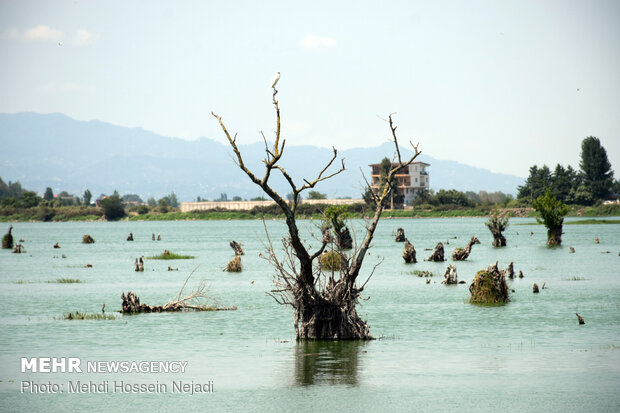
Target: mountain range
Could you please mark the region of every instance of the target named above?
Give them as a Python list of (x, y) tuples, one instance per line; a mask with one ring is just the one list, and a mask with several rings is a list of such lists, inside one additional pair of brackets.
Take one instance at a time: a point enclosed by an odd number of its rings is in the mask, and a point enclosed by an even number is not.
[[(0, 177), (5, 181), (19, 181), (24, 188), (42, 193), (49, 186), (57, 193), (63, 190), (81, 196), (85, 189), (89, 189), (95, 197), (102, 193), (109, 194), (115, 190), (122, 194), (135, 193), (145, 199), (152, 196), (159, 198), (174, 191), (180, 201), (191, 201), (197, 198), (215, 199), (225, 192), (230, 200), (235, 194), (247, 199), (263, 195), (262, 191), (247, 178), (234, 163), (232, 150), (228, 145), (206, 138), (191, 141), (163, 136), (138, 128), (122, 127), (99, 121), (79, 121), (62, 114), (40, 114), (25, 112), (14, 114), (0, 114)], [(453, 161), (437, 159), (423, 153), (417, 160), (429, 163), (430, 189), (446, 189), (514, 193), (525, 179), (513, 175), (493, 173), (487, 170)], [(338, 156), (345, 159), (346, 170), (332, 179), (320, 183), (315, 189), (331, 198), (338, 197), (360, 198), (364, 187), (362, 172), (368, 177), (370, 172), (369, 164), (378, 163), (385, 156), (393, 158), (393, 144), (387, 142), (374, 148), (357, 148), (340, 151)], [(311, 146), (287, 146), (280, 164), (301, 184), (303, 178), (314, 179), (319, 171), (332, 156), (332, 149)], [(262, 176), (261, 162), (265, 155), (263, 142), (238, 146), (248, 167)], [(273, 176), (272, 186), (283, 195), (291, 192), (287, 183), (279, 176)], [(412, 156), (410, 151), (402, 147), (402, 157)]]

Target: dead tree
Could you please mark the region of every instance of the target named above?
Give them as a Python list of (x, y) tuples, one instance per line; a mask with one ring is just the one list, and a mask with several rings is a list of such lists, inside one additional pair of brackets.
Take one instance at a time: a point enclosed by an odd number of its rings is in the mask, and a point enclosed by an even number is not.
[(416, 252), (414, 246), (406, 238), (405, 242), (403, 254), (403, 259), (404, 259), (406, 263), (417, 263), (416, 256)]
[[(133, 292), (128, 292), (126, 296), (124, 291), (121, 296), (122, 301), (121, 308), (121, 313), (130, 314), (160, 312), (174, 312), (190, 310), (199, 311), (212, 311), (237, 310), (237, 306), (225, 307), (217, 307), (217, 302), (207, 295), (208, 290), (203, 281), (193, 290), (186, 295), (182, 296), (183, 291), (192, 273), (187, 279), (176, 298), (163, 305), (152, 306), (145, 303), (141, 303), (139, 297)], [(102, 309), (103, 313), (105, 309), (105, 303)]]
[(244, 255), (244, 252), (240, 244), (234, 240), (230, 242), (230, 246), (234, 251), (236, 256), (239, 256)]
[(446, 268), (446, 271), (444, 275), (444, 279), (441, 283), (447, 285), (456, 284), (458, 283), (456, 266), (451, 264)]
[(493, 236), (493, 241), (492, 245), (495, 247), (502, 247), (506, 246), (506, 240), (502, 233), (509, 225), (509, 216), (504, 214), (500, 214), (497, 209), (494, 209), (491, 214), (488, 221), (485, 224), (489, 229)]
[[(234, 152), (238, 167), (277, 204), (284, 214), (289, 236), (283, 240), (285, 255), (283, 259), (277, 258), (273, 245), (270, 240), (266, 258), (276, 267), (275, 288), (269, 293), (279, 304), (290, 305), (294, 311), (294, 322), (297, 339), (371, 339), (369, 325), (358, 316), (356, 306), (367, 281), (359, 287), (356, 283), (382, 213), (384, 202), (392, 194), (389, 184), (379, 193), (372, 195), (376, 205), (374, 216), (367, 224), (365, 236), (359, 248), (355, 250), (350, 258), (350, 265), (336, 277), (333, 272), (329, 277), (321, 271), (319, 265), (314, 262), (322, 253), (327, 245), (325, 237), (317, 250), (311, 253), (301, 238), (296, 218), (296, 214), (302, 192), (313, 188), (319, 183), (337, 175), (346, 169), (342, 159), (340, 168), (333, 172), (327, 172), (337, 159), (337, 150), (333, 147), (333, 155), (313, 180), (304, 179), (303, 185), (296, 184), (291, 176), (279, 163), (284, 152), (286, 140), (281, 137), (280, 109), (277, 97), (278, 91), (274, 83), (272, 97), (276, 118), (276, 127), (273, 145), (269, 145), (263, 133), (266, 156), (263, 162), (265, 169), (262, 177), (249, 170), (236, 143), (236, 136), (231, 136), (220, 116), (212, 112), (213, 116), (217, 119)], [(420, 153), (417, 146), (413, 144), (414, 154), (408, 159), (402, 160), (396, 133), (396, 127), (390, 114), (388, 121), (395, 147), (397, 163), (389, 169), (388, 179), (413, 162)], [(278, 194), (270, 185), (269, 180), (272, 174), (277, 172), (282, 175), (291, 187), (292, 197), (290, 201)]]
[(428, 261), (441, 262), (445, 261), (444, 254), (444, 250), (443, 243), (439, 242), (434, 249), (432, 254), (431, 255), (428, 259)]
[(471, 248), (472, 248), (474, 244), (480, 244), (480, 241), (474, 236), (473, 235), (471, 239), (469, 242), (466, 246), (465, 248), (456, 248), (453, 253), (451, 258), (455, 261), (459, 261), (464, 260), (468, 258), (471, 252)]
[(397, 230), (396, 236), (395, 238), (395, 242), (405, 242), (406, 239), (404, 229), (399, 227)]

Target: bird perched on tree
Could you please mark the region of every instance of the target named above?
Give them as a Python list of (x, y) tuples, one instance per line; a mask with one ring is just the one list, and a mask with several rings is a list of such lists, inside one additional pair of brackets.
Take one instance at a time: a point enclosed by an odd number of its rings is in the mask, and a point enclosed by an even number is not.
[(280, 72), (277, 72), (274, 76), (274, 81), (273, 79), (272, 86), (270, 87), (275, 88), (280, 78)]

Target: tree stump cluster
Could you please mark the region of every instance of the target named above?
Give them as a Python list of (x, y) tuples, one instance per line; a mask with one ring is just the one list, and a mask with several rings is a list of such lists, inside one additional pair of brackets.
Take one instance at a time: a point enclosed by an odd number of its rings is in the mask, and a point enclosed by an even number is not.
[(504, 274), (498, 268), (497, 261), (495, 264), (491, 265), (485, 270), (478, 271), (469, 288), (471, 294), (470, 303), (477, 304), (502, 304), (509, 301), (509, 294), (507, 285)]
[(95, 240), (91, 237), (93, 236), (86, 234), (88, 235), (84, 235), (82, 241), (83, 244), (90, 244), (95, 243)]
[(441, 262), (445, 261), (444, 254), (444, 249), (443, 245), (440, 241), (434, 249), (431, 255), (430, 257), (429, 255), (428, 261)]
[(405, 242), (403, 254), (403, 258), (406, 263), (415, 263), (417, 262), (416, 257), (416, 251), (413, 245), (406, 238)]
[(135, 263), (135, 271), (138, 272), (143, 272), (144, 270), (144, 264), (143, 259), (141, 256), (140, 258), (136, 258)]
[(406, 241), (404, 229), (399, 227), (397, 230), (396, 236), (395, 238), (395, 242), (404, 242)]

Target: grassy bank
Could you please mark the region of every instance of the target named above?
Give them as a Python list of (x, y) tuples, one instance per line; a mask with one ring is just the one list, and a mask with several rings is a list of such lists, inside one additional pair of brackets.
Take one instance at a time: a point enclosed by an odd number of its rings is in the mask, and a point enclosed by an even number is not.
[[(138, 214), (134, 212), (124, 219), (131, 221), (166, 221), (189, 220), (238, 220), (267, 219), (284, 219), (284, 215), (279, 210), (277, 205), (266, 207), (257, 207), (251, 210), (234, 210), (218, 209), (202, 211), (181, 212), (177, 209), (170, 208), (169, 212), (162, 213), (155, 208), (144, 214)], [(93, 221), (102, 220), (103, 212), (100, 208), (92, 207), (63, 206), (54, 208), (44, 207), (24, 208), (0, 207), (0, 222), (48, 222)], [(494, 207), (493, 205), (480, 205), (474, 208), (462, 208), (451, 205), (441, 205), (433, 207), (427, 206), (410, 209), (385, 210), (383, 214), (384, 218), (430, 218), (453, 217), (486, 217)], [(620, 205), (601, 205), (592, 207), (572, 206), (568, 216), (574, 217), (578, 216), (591, 217), (620, 216)], [(297, 213), (298, 218), (315, 219), (323, 219), (322, 211), (328, 206), (324, 205), (310, 205), (300, 204)], [(362, 204), (355, 204), (350, 206), (348, 214), (349, 218), (358, 218), (369, 217), (374, 214), (374, 210)], [(517, 216), (533, 217), (537, 215), (532, 208), (513, 208), (507, 210)]]

